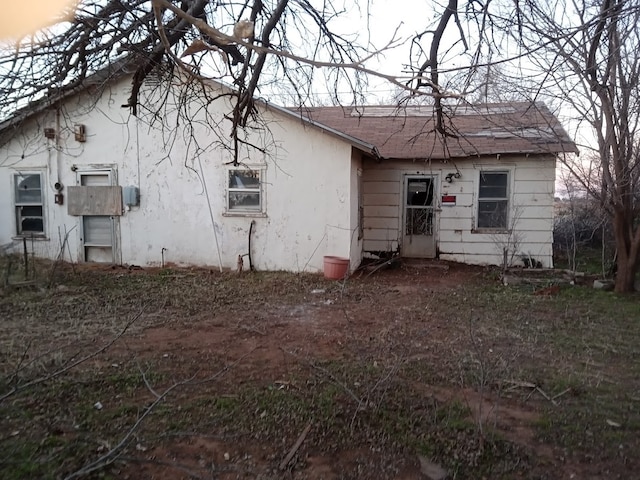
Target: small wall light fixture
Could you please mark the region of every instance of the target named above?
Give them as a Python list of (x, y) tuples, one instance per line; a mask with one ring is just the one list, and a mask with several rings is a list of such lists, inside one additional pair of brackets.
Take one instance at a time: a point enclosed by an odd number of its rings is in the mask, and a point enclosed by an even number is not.
[(453, 172), (446, 175), (445, 179), (447, 182), (448, 183), (452, 183), (454, 178), (459, 179), (461, 176), (460, 172), (458, 171), (454, 173)]

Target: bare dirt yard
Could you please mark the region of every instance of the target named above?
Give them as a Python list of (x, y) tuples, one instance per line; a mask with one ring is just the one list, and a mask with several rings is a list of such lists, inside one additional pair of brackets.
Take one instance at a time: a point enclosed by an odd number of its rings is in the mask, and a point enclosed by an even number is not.
[(139, 269), (69, 266), (43, 267), (39, 283), (0, 289), (0, 478), (204, 479), (438, 479), (640, 479), (640, 297), (623, 297), (582, 286), (503, 286), (495, 270), (437, 262), (408, 265), (370, 275), (358, 274), (343, 282), (326, 280), (318, 275), (256, 272), (239, 275), (203, 269)]

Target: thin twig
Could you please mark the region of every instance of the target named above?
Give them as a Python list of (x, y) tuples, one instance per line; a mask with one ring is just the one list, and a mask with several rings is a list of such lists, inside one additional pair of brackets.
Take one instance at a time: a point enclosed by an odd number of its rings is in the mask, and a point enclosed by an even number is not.
[[(398, 371), (401, 363), (400, 361), (394, 365), (390, 368), (386, 375), (380, 377), (371, 389), (367, 392), (366, 397), (364, 401), (365, 407), (369, 404), (369, 400), (372, 394), (377, 390), (379, 386), (386, 382), (394, 373)], [(350, 424), (350, 430), (354, 431), (353, 429), (358, 412), (361, 410), (362, 405), (360, 403), (354, 412)], [(379, 406), (379, 403), (376, 407), (376, 410)]]
[(27, 355), (32, 343), (32, 340), (30, 340), (23, 352), (23, 353), (20, 360), (16, 366), (16, 368), (13, 373), (11, 377), (6, 383), (10, 385), (16, 379), (22, 368), (22, 366), (27, 356)]
[(143, 313), (145, 309), (144, 305), (139, 313), (135, 315), (132, 319), (128, 321), (122, 330), (106, 344), (98, 350), (84, 356), (60, 369), (39, 378), (17, 386), (0, 396), (0, 402), (17, 393), (26, 389), (51, 380), (63, 374), (88, 360), (97, 356), (104, 352), (123, 336), (130, 327)]
[(145, 384), (145, 385), (149, 391), (154, 397), (158, 398), (162, 395), (156, 392), (156, 391), (151, 385), (147, 378), (145, 373), (142, 369), (139, 363), (136, 358), (136, 364), (140, 373)]
[(229, 370), (237, 365), (256, 351), (259, 347), (254, 347), (248, 352), (230, 364), (224, 367), (214, 374), (201, 380), (196, 381), (192, 380), (184, 384), (186, 385), (198, 385), (206, 383), (216, 379), (221, 376)]
[(255, 348), (249, 352), (230, 364), (221, 369), (213, 375), (203, 380), (198, 381), (194, 381), (198, 374), (197, 372), (186, 380), (174, 383), (160, 394), (155, 393), (154, 389), (150, 387), (144, 375), (145, 382), (150, 390), (157, 397), (154, 401), (145, 411), (131, 427), (116, 446), (93, 462), (92, 462), (66, 477), (65, 480), (72, 480), (88, 474), (105, 467), (109, 465), (119, 458), (123, 449), (145, 419), (161, 401), (165, 399), (172, 391), (179, 387), (201, 384), (201, 383), (208, 382), (221, 376), (242, 360), (255, 351)]
[(130, 428), (117, 445), (96, 460), (67, 476), (64, 480), (70, 480), (84, 476), (90, 473), (105, 467), (112, 463), (119, 457), (120, 453), (145, 419), (155, 408), (159, 403), (163, 400), (174, 390), (179, 387), (183, 386), (193, 379), (196, 374), (188, 379), (190, 380), (175, 383), (167, 389), (160, 395), (156, 399), (143, 413)]
[(362, 400), (350, 389), (336, 378), (331, 372), (324, 368), (314, 363), (280, 347), (280, 350), (307, 364), (309, 366), (323, 373), (329, 378), (331, 382), (340, 387), (347, 393), (360, 405), (362, 404)]
[(197, 479), (206, 480), (211, 478), (210, 474), (205, 477), (200, 475), (196, 473), (186, 465), (179, 464), (174, 462), (167, 462), (155, 459), (146, 459), (138, 457), (120, 456), (121, 460), (130, 462), (143, 463), (168, 467), (181, 471), (187, 474), (190, 479)]
[(567, 388), (563, 391), (557, 394), (552, 397), (552, 400), (554, 400), (564, 395), (572, 390), (570, 386), (569, 388)]
[(543, 397), (549, 401), (555, 406), (557, 406), (558, 405), (556, 401), (552, 398), (547, 395), (539, 386), (536, 386), (535, 390), (537, 390)]

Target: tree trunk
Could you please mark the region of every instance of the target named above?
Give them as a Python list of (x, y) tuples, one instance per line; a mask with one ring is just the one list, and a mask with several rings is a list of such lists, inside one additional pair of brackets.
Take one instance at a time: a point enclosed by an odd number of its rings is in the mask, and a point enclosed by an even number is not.
[(615, 284), (615, 291), (618, 293), (630, 293), (635, 291), (635, 286), (636, 274), (638, 269), (640, 245), (640, 236), (634, 230), (632, 225), (628, 225), (625, 215), (617, 211), (614, 217), (614, 229), (617, 251), (617, 256)]
[(635, 291), (635, 281), (636, 273), (634, 268), (627, 262), (621, 262), (619, 255), (617, 265), (617, 270), (615, 280), (615, 291), (619, 293), (630, 293)]

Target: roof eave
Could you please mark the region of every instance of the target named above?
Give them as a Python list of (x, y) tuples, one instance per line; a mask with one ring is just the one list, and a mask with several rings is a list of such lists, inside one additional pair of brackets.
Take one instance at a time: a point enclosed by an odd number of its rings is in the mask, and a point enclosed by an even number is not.
[(510, 150), (486, 152), (473, 152), (463, 155), (456, 155), (446, 156), (436, 155), (421, 157), (416, 157), (415, 155), (403, 157), (404, 156), (393, 156), (385, 158), (380, 155), (380, 159), (399, 161), (435, 160), (439, 161), (458, 160), (462, 160), (483, 157), (489, 157), (498, 155), (502, 156), (515, 155), (537, 156), (567, 154), (579, 154), (579, 151), (574, 145), (573, 148), (557, 148), (542, 150)]

